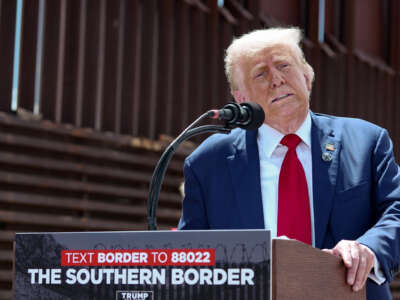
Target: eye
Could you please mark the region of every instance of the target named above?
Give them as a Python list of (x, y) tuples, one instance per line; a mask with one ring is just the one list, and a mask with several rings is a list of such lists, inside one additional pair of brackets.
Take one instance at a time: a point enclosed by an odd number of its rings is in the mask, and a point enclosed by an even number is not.
[(278, 65), (278, 69), (281, 70), (287, 69), (290, 65), (287, 63), (282, 63)]
[(255, 78), (263, 77), (266, 73), (265, 69), (264, 71), (259, 71), (261, 72), (256, 73)]

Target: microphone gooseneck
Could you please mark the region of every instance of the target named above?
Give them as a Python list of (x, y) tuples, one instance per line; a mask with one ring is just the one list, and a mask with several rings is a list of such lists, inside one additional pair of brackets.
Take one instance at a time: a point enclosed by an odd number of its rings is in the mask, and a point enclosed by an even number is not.
[[(148, 230), (156, 230), (157, 226), (156, 211), (158, 203), (158, 199), (161, 189), (163, 179), (170, 160), (180, 144), (184, 141), (194, 136), (204, 133), (209, 133), (216, 132), (225, 134), (229, 134), (233, 127), (239, 127), (244, 129), (255, 130), (263, 124), (265, 116), (263, 110), (258, 104), (250, 102), (246, 102), (241, 104), (229, 103), (219, 110), (211, 110), (203, 114), (185, 129), (164, 151), (155, 169), (150, 183), (147, 204), (147, 210)], [(197, 127), (193, 127), (209, 116), (209, 118), (224, 120), (225, 125), (206, 125)]]

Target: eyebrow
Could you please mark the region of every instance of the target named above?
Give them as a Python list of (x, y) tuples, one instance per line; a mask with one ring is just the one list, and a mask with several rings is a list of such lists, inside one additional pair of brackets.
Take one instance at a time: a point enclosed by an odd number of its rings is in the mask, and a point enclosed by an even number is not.
[[(286, 56), (280, 56), (273, 60), (273, 63), (274, 65), (279, 64), (285, 62), (289, 63), (291, 62), (290, 57)], [(251, 69), (251, 75), (256, 75), (253, 73), (256, 73), (261, 70), (265, 68), (267, 65), (266, 63), (262, 62)]]
[(291, 62), (292, 60), (293, 59), (289, 56), (281, 55), (282, 56), (277, 56), (277, 57), (273, 59), (273, 63), (276, 64), (274, 63), (287, 62)]
[(260, 73), (261, 75), (261, 72), (268, 72), (265, 68), (265, 66), (261, 67), (263, 66), (255, 68), (250, 72), (250, 77), (253, 78), (257, 77)]
[(259, 72), (257, 71), (261, 70), (267, 66), (267, 64), (263, 62), (259, 64), (258, 64), (254, 67), (251, 69), (250, 74), (252, 75), (256, 75), (253, 73)]

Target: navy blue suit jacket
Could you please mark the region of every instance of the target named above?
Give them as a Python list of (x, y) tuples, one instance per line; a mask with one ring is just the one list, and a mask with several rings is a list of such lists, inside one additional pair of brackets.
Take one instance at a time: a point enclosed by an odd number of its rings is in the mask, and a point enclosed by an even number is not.
[[(400, 260), (400, 170), (393, 157), (392, 144), (386, 130), (363, 120), (330, 116), (311, 113), (312, 121), (312, 135), (311, 140), (312, 158), (315, 243), (317, 248), (333, 248), (341, 239), (356, 240), (372, 249), (379, 261), (387, 281), (381, 287), (367, 279), (367, 300), (376, 300), (391, 299), (388, 283), (392, 281), (394, 275), (398, 272)], [(257, 141), (257, 131), (245, 131), (241, 129), (235, 129), (229, 135), (215, 134), (202, 143), (185, 161), (185, 195), (179, 229), (263, 229), (264, 225), (260, 179), (260, 168)], [(334, 145), (332, 161), (325, 161), (321, 158), (327, 143)]]

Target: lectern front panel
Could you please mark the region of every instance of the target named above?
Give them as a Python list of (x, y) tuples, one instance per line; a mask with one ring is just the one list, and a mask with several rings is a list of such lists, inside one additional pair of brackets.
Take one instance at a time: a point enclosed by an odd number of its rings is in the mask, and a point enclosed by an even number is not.
[(221, 299), (270, 300), (270, 233), (264, 230), (225, 230), (223, 231), (169, 231), (135, 232), (92, 232), (70, 233), (33, 233), (16, 235), (14, 295), (15, 300), (39, 299), (108, 300), (125, 300), (142, 299), (146, 300), (203, 299), (214, 300)]

